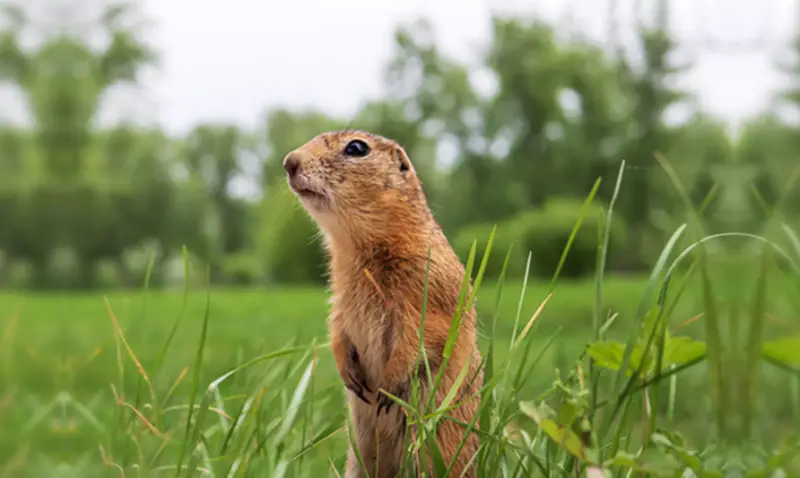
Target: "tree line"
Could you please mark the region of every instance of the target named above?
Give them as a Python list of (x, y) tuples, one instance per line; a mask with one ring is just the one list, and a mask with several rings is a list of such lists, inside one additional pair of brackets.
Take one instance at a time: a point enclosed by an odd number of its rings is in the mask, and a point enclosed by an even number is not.
[[(594, 209), (589, 211), (564, 272), (577, 277), (592, 272), (600, 217), (599, 205), (609, 201), (622, 159), (627, 164), (613, 222), (611, 269), (634, 272), (648, 265), (673, 227), (686, 219), (687, 207), (675, 180), (712, 230), (756, 229), (783, 194), (793, 164), (797, 127), (783, 121), (772, 108), (747, 123), (734, 137), (725, 121), (702, 110), (693, 95), (669, 85), (692, 66), (674, 61), (677, 44), (663, 18), (637, 30), (638, 61), (621, 48), (609, 48), (580, 38), (560, 39), (556, 26), (536, 18), (500, 16), (493, 18), (491, 39), (477, 66), (449, 58), (433, 40), (433, 27), (423, 20), (399, 27), (394, 33), (394, 52), (385, 66), (386, 97), (366, 102), (353, 118), (334, 117), (320, 110), (269, 109), (254, 131), (234, 124), (199, 124), (184, 137), (171, 136), (157, 127), (125, 122), (99, 127), (95, 119), (105, 93), (118, 84), (136, 82), (143, 68), (157, 61), (158, 55), (124, 19), (137, 15), (129, 5), (109, 5), (92, 26), (109, 38), (103, 49), (77, 34), (52, 35), (32, 48), (21, 41), (31, 23), (22, 7), (5, 11), (6, 27), (0, 33), (0, 79), (23, 95), (31, 120), (28, 125), (0, 122), (0, 284), (17, 287), (84, 287), (139, 284), (148, 269), (153, 283), (167, 282), (184, 247), (198, 263), (208, 264), (214, 282), (319, 282), (324, 280), (324, 260), (315, 226), (287, 192), (281, 162), (285, 153), (322, 131), (346, 128), (366, 129), (398, 140), (413, 158), (435, 215), (464, 258), (474, 238), (484, 242), (493, 224), (499, 225), (491, 273), (498, 273), (506, 249), (513, 244), (510, 275), (524, 275), (526, 256), (532, 251), (532, 273), (548, 277), (553, 271), (586, 197), (599, 176), (602, 180)], [(244, 197), (231, 185), (244, 173), (246, 164), (257, 165), (258, 197)], [(775, 104), (794, 108), (800, 101), (800, 85), (777, 96)], [(488, 93), (476, 88), (473, 73), (478, 67), (488, 73), (494, 85)], [(675, 108), (690, 110), (689, 120), (669, 123), (666, 113)], [(784, 71), (791, 78), (800, 79), (800, 62)], [(655, 158), (662, 157), (675, 172), (672, 178)]]

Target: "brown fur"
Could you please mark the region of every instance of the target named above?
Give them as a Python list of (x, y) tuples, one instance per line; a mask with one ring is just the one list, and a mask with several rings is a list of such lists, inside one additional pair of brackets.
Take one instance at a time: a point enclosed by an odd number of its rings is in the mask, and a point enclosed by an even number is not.
[[(399, 471), (406, 428), (405, 413), (399, 405), (393, 404), (386, 412), (379, 409), (392, 402), (379, 393), (380, 388), (407, 400), (410, 376), (420, 370), (417, 360), (423, 289), (429, 247), (431, 256), (424, 336), (426, 352), (435, 376), (456, 308), (465, 270), (430, 211), (421, 184), (405, 151), (395, 141), (360, 131), (345, 131), (320, 134), (288, 155), (285, 160), (299, 165), (297, 174), (289, 180), (290, 185), (323, 232), (330, 259), (331, 312), (329, 318), (330, 341), (339, 373), (349, 391), (348, 400), (354, 420), (356, 440), (370, 477), (393, 478)], [(458, 398), (461, 405), (449, 413), (462, 422), (471, 423), (478, 405), (477, 393), (482, 385), (483, 374), (479, 370), (481, 356), (476, 343), (476, 314), (474, 308), (464, 312), (460, 332), (435, 399), (437, 405), (442, 402), (468, 360), (470, 369)], [(465, 434), (463, 426), (446, 419), (439, 424), (437, 442), (448, 464)], [(451, 476), (475, 476), (474, 465), (467, 466), (476, 453), (478, 442), (474, 433), (469, 436), (458, 457)], [(342, 151), (352, 139), (361, 139), (371, 148), (365, 157), (346, 156)], [(346, 478), (365, 476), (351, 449), (346, 464)], [(422, 376), (422, 398), (426, 397), (427, 377)], [(302, 193), (303, 189), (314, 191), (312, 197)]]

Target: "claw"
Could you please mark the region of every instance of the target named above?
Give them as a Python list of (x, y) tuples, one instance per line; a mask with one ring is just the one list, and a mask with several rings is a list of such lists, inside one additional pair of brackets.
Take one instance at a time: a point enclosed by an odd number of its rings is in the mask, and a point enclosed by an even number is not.
[(350, 371), (349, 376), (350, 380), (361, 388), (365, 390), (370, 393), (373, 393), (371, 389), (367, 385), (365, 380), (360, 380), (351, 372)]
[(385, 408), (385, 413), (387, 415), (394, 402), (388, 395), (382, 394), (378, 401), (378, 405), (376, 413), (376, 416), (380, 416), (381, 410)]
[(366, 380), (359, 380), (356, 375), (355, 375), (351, 372), (350, 371), (349, 376), (350, 380), (360, 388), (360, 389), (365, 390), (370, 393), (373, 393), (366, 383)]
[(374, 393), (367, 384), (362, 370), (360, 364), (359, 354), (356, 348), (353, 344), (350, 344), (349, 349), (349, 357), (351, 370), (348, 373), (348, 377), (351, 383), (347, 387), (360, 398), (364, 402), (371, 405), (371, 403), (364, 395), (364, 390), (370, 393)]
[(357, 392), (356, 391), (356, 396), (360, 399), (365, 403), (369, 405), (373, 405), (372, 404), (364, 395), (363, 392), (359, 392), (361, 391)]
[(379, 396), (377, 399), (378, 408), (377, 406), (376, 416), (379, 416), (383, 409), (387, 415), (392, 407), (395, 403), (395, 400), (385, 393), (382, 390), (386, 390), (393, 395), (401, 399), (405, 400), (408, 392), (408, 384), (406, 381), (402, 381), (397, 385), (393, 387), (385, 387), (379, 388)]
[(367, 404), (372, 405), (372, 403), (367, 399), (363, 393), (362, 387), (358, 383), (353, 382), (353, 383), (346, 384), (346, 388), (352, 392), (362, 401)]

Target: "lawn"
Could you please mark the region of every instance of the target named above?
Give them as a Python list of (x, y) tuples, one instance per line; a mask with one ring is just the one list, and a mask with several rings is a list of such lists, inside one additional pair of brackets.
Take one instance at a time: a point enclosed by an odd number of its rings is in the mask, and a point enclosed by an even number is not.
[[(246, 447), (244, 434), (224, 438), (224, 432), (248, 398), (257, 395), (263, 413), (255, 422), (264, 430), (285, 434), (282, 443), (294, 443), (302, 453), (303, 468), (290, 468), (289, 476), (327, 475), (332, 464), (341, 469), (345, 452), (343, 393), (326, 343), (327, 292), (319, 288), (266, 288), (195, 290), (170, 290), (71, 294), (23, 295), (0, 294), (0, 346), (0, 463), (6, 463), (7, 476), (52, 476), (60, 465), (64, 476), (120, 476), (109, 467), (147, 461), (151, 471), (140, 476), (174, 476), (174, 464), (183, 446), (186, 410), (195, 380), (198, 387), (197, 404), (211, 381), (252, 358), (294, 346), (307, 346), (315, 340), (319, 347), (269, 359), (232, 376), (211, 399), (212, 406), (208, 436), (217, 435), (221, 460), (225, 460), (224, 448)], [(533, 354), (542, 350), (552, 335), (558, 333), (519, 394), (531, 401), (550, 388), (558, 374), (566, 376), (591, 337), (595, 293), (593, 281), (561, 281), (528, 336)], [(676, 429), (697, 442), (707, 437), (709, 418), (705, 373), (700, 366), (680, 378), (681, 395), (695, 397), (678, 401), (673, 419)], [(627, 330), (646, 286), (643, 278), (608, 277), (604, 284), (604, 310), (620, 313), (612, 332), (618, 334)], [(505, 284), (495, 340), (496, 363), (503, 363), (514, 327), (522, 284)], [(477, 301), (483, 335), (482, 350), (487, 348), (486, 332), (496, 299), (496, 284), (484, 283)], [(548, 293), (549, 282), (528, 284), (521, 309), (520, 322), (526, 324)], [(674, 310), (671, 328), (703, 311), (700, 294), (689, 289)], [(308, 370), (310, 378), (302, 406), (310, 408), (299, 415), (291, 397)], [(203, 330), (207, 297), (210, 301), (201, 368), (194, 367)], [(183, 318), (159, 370), (160, 353), (177, 319)], [(119, 322), (131, 351), (115, 339), (114, 320)], [(130, 355), (134, 355), (153, 385), (142, 383)], [(680, 334), (699, 335), (700, 320), (681, 329)], [(289, 430), (277, 424), (294, 413), (298, 418)], [(320, 445), (304, 449), (314, 436)], [(198, 457), (197, 450), (185, 450), (186, 456)], [(251, 435), (259, 443), (257, 425)]]

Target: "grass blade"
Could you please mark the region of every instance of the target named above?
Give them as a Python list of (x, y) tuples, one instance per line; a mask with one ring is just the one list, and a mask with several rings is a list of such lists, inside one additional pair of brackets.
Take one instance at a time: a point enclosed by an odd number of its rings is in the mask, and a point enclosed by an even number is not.
[[(189, 399), (189, 409), (187, 415), (185, 433), (185, 438), (189, 444), (194, 442), (188, 442), (192, 425), (192, 413), (194, 406), (200, 381), (203, 356), (207, 338), (208, 328), (210, 313), (210, 267), (207, 267), (207, 281), (208, 287), (206, 297), (206, 304), (196, 357), (194, 366), (193, 377)], [(183, 462), (186, 449), (185, 444), (181, 450), (178, 460), (178, 464), (175, 476), (179, 476)], [(208, 404), (205, 404), (205, 408), (201, 407), (195, 420), (197, 421), (196, 427), (199, 426), (199, 414), (207, 410)], [(205, 393), (203, 401), (210, 400), (209, 395)]]

